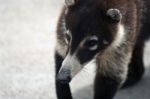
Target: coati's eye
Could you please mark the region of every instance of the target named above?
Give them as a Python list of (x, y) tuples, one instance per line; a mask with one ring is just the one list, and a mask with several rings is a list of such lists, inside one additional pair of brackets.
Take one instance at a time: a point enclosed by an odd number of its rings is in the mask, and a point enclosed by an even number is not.
[(97, 36), (93, 36), (88, 39), (87, 40), (85, 43), (85, 46), (91, 50), (96, 50), (98, 47), (98, 37)]
[(89, 40), (88, 42), (87, 40), (86, 46), (90, 48), (97, 44), (97, 40)]

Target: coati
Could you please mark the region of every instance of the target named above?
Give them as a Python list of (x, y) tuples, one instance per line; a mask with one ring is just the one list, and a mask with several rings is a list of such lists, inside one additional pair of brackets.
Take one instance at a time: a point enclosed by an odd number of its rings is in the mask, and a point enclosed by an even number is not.
[(71, 90), (70, 92), (69, 83), (74, 76), (87, 64), (92, 61), (93, 61), (96, 66), (96, 73), (94, 83), (94, 95), (93, 99), (112, 99), (119, 88), (123, 87), (127, 87), (132, 85), (138, 82), (141, 78), (144, 72), (143, 53), (144, 47), (144, 43), (150, 36), (150, 11), (149, 13), (150, 5), (150, 0), (65, 0), (65, 4), (62, 10), (62, 12), (58, 21), (57, 30), (57, 39), (55, 52), (56, 74), (56, 91), (58, 99), (72, 99)]

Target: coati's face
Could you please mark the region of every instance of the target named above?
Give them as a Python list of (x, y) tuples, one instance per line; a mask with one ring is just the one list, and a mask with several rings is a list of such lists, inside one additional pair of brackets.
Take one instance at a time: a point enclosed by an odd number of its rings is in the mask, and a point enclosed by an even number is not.
[[(59, 72), (58, 79), (65, 83), (68, 83), (71, 79), (73, 77), (87, 64), (93, 60), (95, 60), (97, 55), (98, 55), (104, 51), (107, 47), (112, 45), (117, 46), (121, 39), (122, 35), (121, 33), (117, 34), (119, 32), (123, 32), (123, 27), (120, 25), (122, 16), (120, 11), (116, 8), (106, 8), (100, 3), (96, 3), (97, 0), (66, 0), (66, 5), (67, 7), (65, 13), (66, 34), (65, 40), (68, 45), (68, 50), (65, 58), (62, 64), (62, 67)], [(115, 41), (115, 39), (118, 35), (119, 40)], [(121, 37), (120, 38), (120, 34), (121, 34)]]

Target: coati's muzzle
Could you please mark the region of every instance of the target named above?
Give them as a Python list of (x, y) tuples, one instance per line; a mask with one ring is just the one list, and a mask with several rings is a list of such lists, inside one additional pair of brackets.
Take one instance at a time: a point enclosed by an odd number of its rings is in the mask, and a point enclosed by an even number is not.
[[(70, 74), (71, 76), (70, 70), (66, 68), (62, 68), (59, 72), (57, 78), (58, 81), (62, 83), (69, 83), (71, 81), (71, 77)], [(66, 66), (65, 65), (65, 67), (66, 67)]]
[(57, 80), (62, 83), (69, 83), (74, 76), (82, 69), (82, 67), (77, 58), (73, 55), (74, 56), (68, 55), (67, 56), (64, 60), (62, 64), (61, 68), (57, 76)]

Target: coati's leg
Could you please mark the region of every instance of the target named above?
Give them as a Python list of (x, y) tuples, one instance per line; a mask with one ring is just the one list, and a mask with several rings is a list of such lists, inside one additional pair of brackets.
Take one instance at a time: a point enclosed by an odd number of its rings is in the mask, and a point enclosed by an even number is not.
[(127, 79), (124, 84), (123, 87), (123, 88), (126, 87), (136, 84), (141, 78), (144, 72), (144, 68), (143, 57), (144, 45), (144, 41), (143, 41), (140, 39), (139, 39), (136, 44), (132, 55), (131, 61), (129, 65), (128, 74)]
[(118, 89), (120, 85), (120, 83), (114, 78), (106, 77), (99, 74), (96, 75), (95, 83), (95, 87), (94, 91), (95, 91), (94, 95), (94, 99), (113, 99), (114, 96)]
[(60, 83), (57, 79), (57, 75), (61, 67), (63, 59), (63, 57), (56, 52), (55, 55), (55, 59), (56, 69), (55, 73), (56, 72), (55, 80), (56, 88), (57, 99), (72, 99), (70, 88), (69, 84), (64, 84)]
[(106, 49), (101, 55), (97, 57), (97, 62), (96, 60), (97, 66), (97, 73), (95, 78), (94, 95), (94, 99), (113, 99), (114, 96), (118, 90), (122, 85), (126, 79), (127, 76), (128, 64), (131, 56), (131, 52), (129, 52), (129, 49), (127, 45), (123, 45), (119, 47), (114, 49), (113, 48), (109, 49)]

